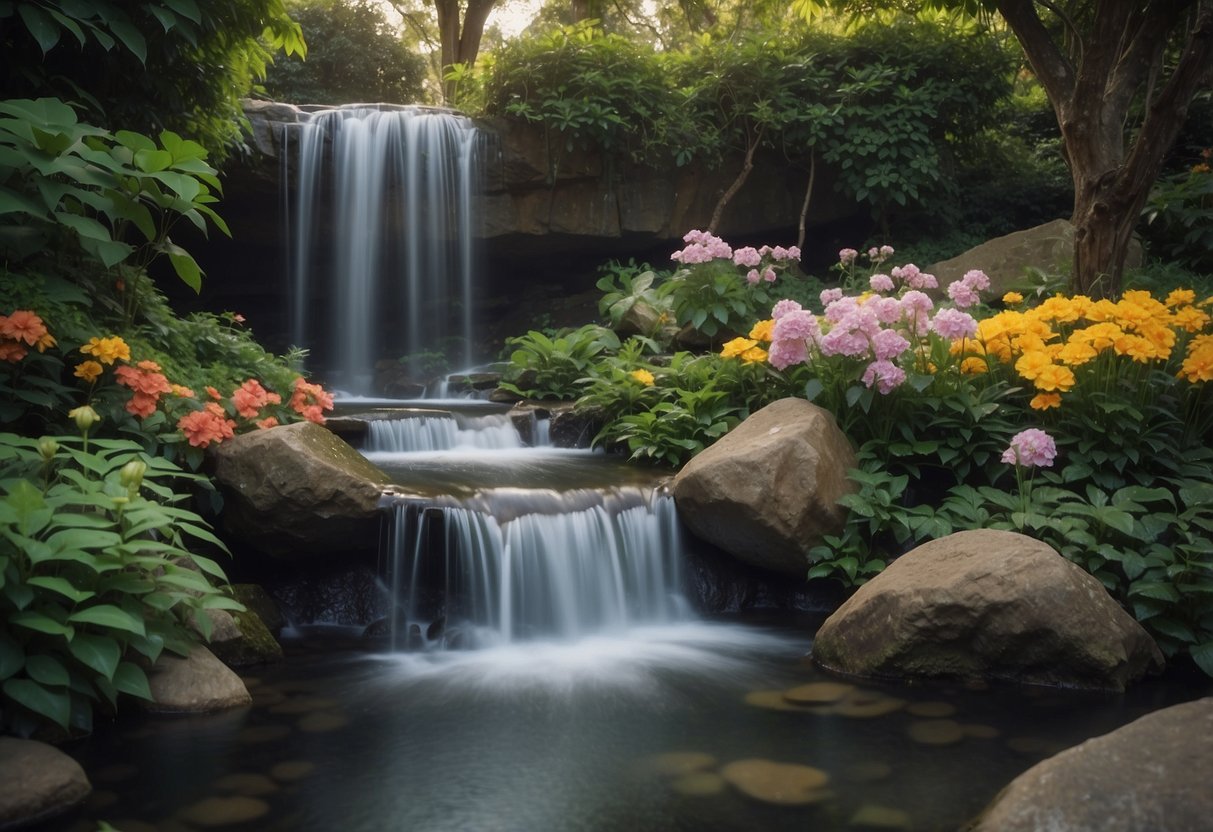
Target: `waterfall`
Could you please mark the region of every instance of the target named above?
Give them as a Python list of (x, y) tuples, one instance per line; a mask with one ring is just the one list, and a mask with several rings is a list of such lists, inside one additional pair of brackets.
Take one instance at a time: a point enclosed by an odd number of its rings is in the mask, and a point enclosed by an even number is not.
[(296, 197), (291, 215), (292, 331), (295, 344), (307, 348), (338, 377), (337, 384), (356, 393), (369, 393), (375, 361), (425, 351), (446, 351), (448, 359), (470, 365), (473, 360), (475, 250), (472, 199), (481, 178), (481, 135), (467, 118), (451, 112), (416, 107), (388, 109), (358, 105), (317, 111), (298, 126)]
[(369, 422), (365, 448), (367, 452), (409, 453), (462, 449), (478, 449), (501, 450), (521, 448), (525, 445), (512, 420), (505, 414), (467, 418), (462, 421), (447, 415), (420, 416), (402, 419), (376, 420)]
[(671, 496), (649, 493), (640, 499), (621, 500), (614, 507), (609, 499), (588, 507), (556, 513), (524, 513), (502, 522), (492, 512), (466, 507), (440, 507), (403, 503), (395, 507), (388, 554), (388, 579), (397, 607), (392, 619), (392, 646), (483, 646), (542, 638), (575, 639), (600, 632), (621, 632), (632, 626), (668, 623), (690, 616), (682, 590), (678, 523)]

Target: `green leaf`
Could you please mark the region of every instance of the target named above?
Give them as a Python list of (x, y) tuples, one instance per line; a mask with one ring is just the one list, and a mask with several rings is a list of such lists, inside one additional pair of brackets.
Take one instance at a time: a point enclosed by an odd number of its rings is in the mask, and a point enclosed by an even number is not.
[(1213, 677), (1213, 641), (1209, 641), (1201, 644), (1190, 647), (1190, 655), (1194, 661), (1206, 675)]
[(30, 656), (26, 659), (25, 670), (29, 677), (42, 685), (66, 687), (70, 684), (70, 678), (67, 670), (60, 661), (48, 655), (36, 654)]
[(153, 699), (146, 675), (140, 667), (130, 662), (122, 662), (117, 667), (112, 679), (115, 690), (149, 701)]
[(24, 665), (25, 659), (23, 649), (7, 632), (0, 632), (0, 680), (7, 679), (19, 671)]
[(45, 13), (40, 7), (27, 2), (18, 3), (17, 10), (31, 35), (35, 38), (44, 55), (50, 51), (58, 42), (61, 34), (60, 30), (52, 18)]
[(27, 585), (43, 588), (57, 593), (67, 598), (75, 604), (94, 596), (94, 592), (77, 589), (71, 582), (64, 578), (56, 576), (35, 576), (26, 581)]
[(146, 61), (146, 42), (141, 32), (127, 20), (110, 18), (109, 23), (109, 29), (143, 65)]
[(107, 679), (112, 679), (121, 656), (121, 648), (116, 640), (111, 637), (80, 632), (76, 634), (69, 645), (70, 652), (78, 661), (99, 673)]
[(74, 633), (74, 628), (64, 625), (44, 614), (34, 611), (22, 611), (9, 616), (8, 623), (50, 635), (62, 635), (71, 638)]
[(142, 635), (146, 633), (144, 621), (113, 605), (103, 604), (77, 611), (68, 617), (68, 621), (76, 623), (89, 623)]
[(202, 271), (192, 256), (182, 250), (181, 253), (169, 252), (170, 261), (177, 275), (183, 282), (197, 293), (200, 293), (202, 277)]
[(65, 730), (69, 728), (70, 710), (70, 694), (66, 691), (57, 692), (48, 690), (36, 682), (28, 679), (8, 679), (0, 688), (9, 698), (32, 711), (50, 719)]

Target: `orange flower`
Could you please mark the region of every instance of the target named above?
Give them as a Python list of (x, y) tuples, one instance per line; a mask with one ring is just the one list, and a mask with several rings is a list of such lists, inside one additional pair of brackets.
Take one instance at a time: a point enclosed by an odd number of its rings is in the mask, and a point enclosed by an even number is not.
[(42, 353), (47, 349), (56, 345), (57, 341), (49, 332), (45, 332), (38, 340), (35, 345), (39, 352)]
[(279, 425), (277, 418), (271, 416), (258, 421), (255, 423), (258, 429), (266, 429)]
[(103, 370), (102, 366), (99, 362), (91, 360), (87, 360), (75, 366), (74, 376), (82, 379), (87, 382), (93, 382), (96, 378), (100, 376)]
[(227, 418), (225, 411), (217, 403), (208, 402), (203, 409), (189, 413), (179, 419), (177, 425), (192, 447), (207, 448), (212, 442), (219, 443), (234, 436), (235, 422)]
[(124, 405), (127, 411), (141, 418), (146, 418), (154, 412), (161, 395), (172, 392), (172, 388), (163, 374), (159, 372), (160, 368), (154, 361), (139, 361), (135, 367), (127, 366), (117, 367), (114, 372), (115, 378), (118, 383), (133, 390), (132, 398)]
[(17, 310), (8, 316), (0, 316), (0, 335), (17, 342), (22, 342), (30, 346), (35, 346), (48, 332), (41, 318), (31, 310)]
[(301, 375), (294, 380), (294, 390), (290, 402), (290, 406), (307, 420), (320, 424), (324, 423), (323, 411), (333, 409), (333, 400), (331, 394), (325, 392), (320, 385), (308, 383)]
[(222, 396), (218, 390), (212, 386), (207, 385), (204, 389), (210, 398), (216, 401), (220, 401), (222, 398)]
[(265, 390), (257, 379), (249, 379), (232, 393), (231, 399), (238, 413), (246, 419), (252, 419), (256, 417), (261, 409), (269, 404), (281, 404), (281, 398), (278, 394)]
[(170, 384), (171, 392), (176, 396), (182, 398), (195, 398), (195, 393), (190, 388), (177, 384)]
[(1057, 393), (1039, 393), (1028, 403), (1031, 408), (1037, 410), (1045, 410), (1060, 407), (1061, 401), (1061, 396)]
[(28, 353), (27, 349), (19, 343), (14, 341), (4, 341), (0, 343), (0, 360), (7, 362), (14, 363), (21, 361)]

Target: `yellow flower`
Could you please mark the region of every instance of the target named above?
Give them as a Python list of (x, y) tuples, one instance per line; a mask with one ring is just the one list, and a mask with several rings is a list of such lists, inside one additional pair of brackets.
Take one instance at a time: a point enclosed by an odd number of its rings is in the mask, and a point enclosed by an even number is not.
[(1073, 387), (1076, 380), (1072, 371), (1067, 367), (1053, 364), (1041, 369), (1033, 380), (1037, 390), (1066, 392)]
[(1015, 363), (1015, 369), (1023, 379), (1034, 380), (1047, 368), (1053, 366), (1051, 357), (1043, 351), (1030, 351), (1024, 353)]
[(748, 337), (757, 341), (764, 342), (771, 342), (773, 329), (775, 323), (773, 319), (766, 319), (755, 324), (749, 333)]
[(1061, 397), (1059, 393), (1038, 393), (1029, 403), (1031, 408), (1037, 410), (1045, 410), (1060, 407)]
[(1209, 381), (1213, 380), (1213, 336), (1201, 336), (1207, 340), (1202, 343), (1198, 343), (1199, 339), (1195, 339), (1189, 347), (1189, 353), (1183, 362), (1178, 376), (1187, 380), (1192, 383)]
[(121, 337), (114, 336), (103, 338), (92, 338), (79, 349), (82, 354), (95, 356), (102, 363), (108, 365), (112, 364), (117, 360), (130, 361), (130, 349)]
[(1007, 304), (1017, 304), (1023, 302), (1024, 298), (1022, 294), (1013, 291), (1009, 291), (1002, 296), (1002, 301)]
[(758, 345), (756, 340), (738, 337), (731, 340), (723, 345), (721, 353), (721, 357), (726, 358), (731, 358), (739, 356)]
[(972, 375), (987, 373), (989, 369), (987, 362), (984, 358), (974, 357), (968, 357), (963, 360), (960, 365), (960, 371), (964, 374), (974, 374)]
[(1090, 344), (1093, 349), (1100, 351), (1112, 347), (1117, 339), (1124, 335), (1123, 330), (1115, 324), (1108, 322), (1103, 322), (1092, 325), (1081, 330), (1076, 330), (1071, 337), (1071, 341), (1082, 341)]
[(1146, 363), (1155, 356), (1155, 348), (1147, 339), (1133, 335), (1126, 335), (1116, 341), (1114, 348), (1117, 355), (1128, 357), (1139, 363)]
[(35, 346), (40, 353), (45, 352), (45, 350), (56, 345), (57, 343), (56, 339), (48, 332), (40, 337), (35, 343)]
[(1165, 300), (1166, 307), (1173, 307), (1193, 304), (1195, 301), (1195, 290), (1178, 288), (1170, 292)]
[(102, 365), (96, 361), (91, 360), (87, 360), (75, 366), (74, 376), (82, 379), (87, 382), (93, 382), (103, 371)]
[(758, 363), (765, 362), (768, 357), (767, 351), (760, 347), (755, 346), (740, 354), (741, 360), (745, 363)]
[(1086, 364), (1099, 354), (1088, 342), (1072, 339), (1061, 348), (1056, 357), (1062, 363), (1072, 367)]
[(1198, 332), (1205, 328), (1210, 322), (1210, 315), (1194, 306), (1185, 306), (1175, 311), (1173, 321), (1176, 326), (1190, 333)]
[(652, 373), (643, 369), (638, 369), (633, 371), (629, 375), (630, 377), (640, 383), (646, 386), (653, 386), (655, 379)]

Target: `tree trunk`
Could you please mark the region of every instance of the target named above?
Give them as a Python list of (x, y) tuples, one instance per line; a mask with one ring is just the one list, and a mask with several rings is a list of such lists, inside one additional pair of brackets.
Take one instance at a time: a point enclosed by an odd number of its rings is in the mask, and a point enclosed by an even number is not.
[(761, 127), (747, 149), (742, 168), (738, 175), (726, 191), (722, 194), (715, 207), (708, 226), (706, 230), (711, 234), (715, 234), (726, 206), (741, 188), (744, 184), (753, 168), (753, 158), (762, 138), (763, 130)]
[(1143, 190), (1137, 195), (1120, 194), (1115, 188), (1101, 187), (1100, 178), (1076, 185), (1075, 204), (1072, 222), (1075, 227), (1074, 259), (1071, 284), (1074, 292), (1096, 298), (1116, 296), (1122, 285), (1125, 262), (1136, 223), (1148, 194), (1148, 190)]
[(815, 181), (816, 163), (816, 153), (811, 151), (810, 160), (809, 177), (799, 218), (798, 229), (797, 248), (803, 249), (805, 244), (807, 217), (811, 203), (811, 199)]

